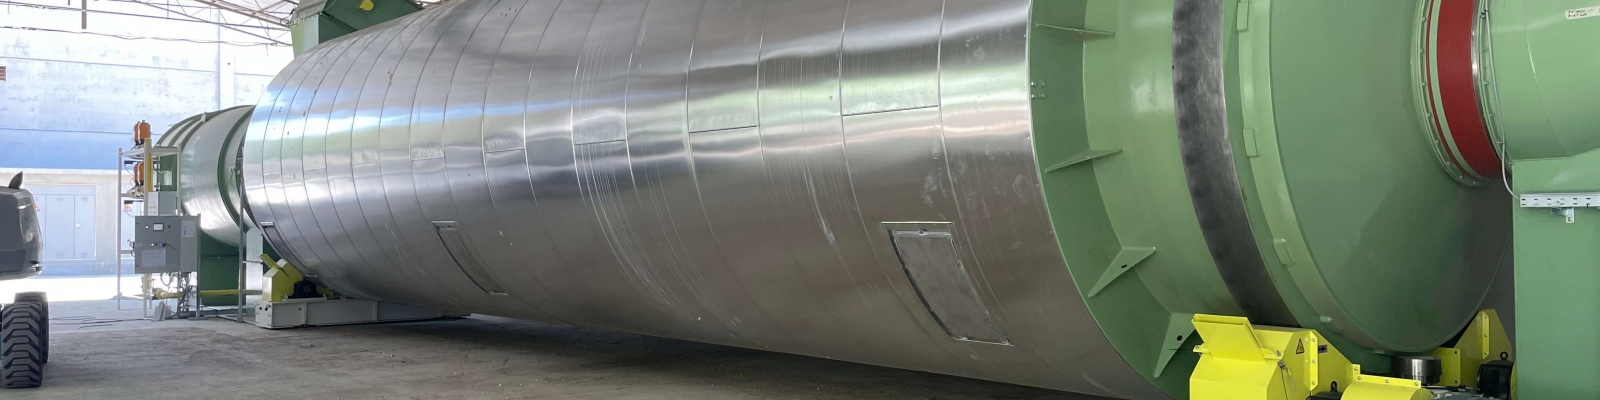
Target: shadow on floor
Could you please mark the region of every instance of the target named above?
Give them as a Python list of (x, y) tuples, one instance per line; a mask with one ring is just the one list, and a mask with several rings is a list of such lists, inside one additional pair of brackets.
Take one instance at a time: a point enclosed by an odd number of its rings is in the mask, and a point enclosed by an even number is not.
[[(125, 303), (131, 310), (115, 311), (113, 302), (59, 302), (51, 308), (55, 317), (52, 360), (46, 371), (45, 389), (2, 392), (9, 399), (165, 399), (169, 398), (362, 399), (778, 399), (1028, 399), (1091, 400), (1096, 398), (1040, 389), (955, 377), (799, 356), (560, 325), (483, 316), (457, 320), (268, 331), (224, 320), (140, 322), (137, 304)], [(113, 322), (83, 324), (85, 317)]]

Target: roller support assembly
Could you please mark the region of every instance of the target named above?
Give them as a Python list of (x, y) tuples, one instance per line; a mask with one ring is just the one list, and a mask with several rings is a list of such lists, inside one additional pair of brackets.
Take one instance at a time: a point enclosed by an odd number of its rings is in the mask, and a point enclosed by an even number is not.
[(1434, 349), (1431, 355), (1396, 356), (1393, 371), (1383, 375), (1368, 375), (1316, 331), (1300, 328), (1259, 327), (1242, 317), (1195, 315), (1193, 324), (1204, 342), (1193, 349), (1202, 357), (1190, 379), (1190, 399), (1201, 400), (1429, 400), (1436, 399), (1469, 400), (1515, 399), (1514, 361), (1507, 337), (1495, 310), (1483, 310), (1452, 346)]

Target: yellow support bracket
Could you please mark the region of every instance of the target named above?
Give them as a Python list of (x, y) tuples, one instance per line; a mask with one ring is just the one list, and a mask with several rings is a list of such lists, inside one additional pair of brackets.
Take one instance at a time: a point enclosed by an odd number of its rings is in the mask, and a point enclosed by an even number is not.
[(1430, 354), (1441, 361), (1442, 367), (1440, 385), (1476, 387), (1478, 370), (1482, 364), (1496, 360), (1515, 361), (1515, 354), (1512, 344), (1496, 311), (1491, 309), (1479, 312), (1454, 346), (1437, 348)]
[[(280, 302), (285, 300), (289, 294), (293, 293), (294, 284), (305, 279), (304, 275), (290, 264), (286, 262), (281, 262), (266, 254), (261, 254), (260, 258), (269, 270), (264, 274), (263, 291), (263, 299), (270, 302)], [(334, 298), (332, 291), (319, 285), (316, 290), (326, 298)]]
[(1194, 326), (1204, 341), (1193, 350), (1202, 356), (1190, 380), (1190, 398), (1196, 400), (1303, 400), (1314, 394), (1338, 391), (1343, 392), (1345, 400), (1431, 400), (1432, 396), (1419, 381), (1362, 375), (1359, 366), (1352, 363), (1314, 330), (1299, 328), (1256, 327), (1243, 317), (1196, 314), (1193, 319)]
[(1421, 382), (1414, 380), (1360, 374), (1360, 365), (1353, 365), (1352, 372), (1356, 379), (1345, 392), (1342, 399), (1353, 400), (1431, 400), (1435, 398), (1430, 391), (1423, 388)]
[(281, 262), (266, 254), (261, 254), (259, 257), (268, 268), (268, 273), (281, 270), (284, 277), (291, 281), (298, 281), (304, 279), (304, 275), (286, 262)]

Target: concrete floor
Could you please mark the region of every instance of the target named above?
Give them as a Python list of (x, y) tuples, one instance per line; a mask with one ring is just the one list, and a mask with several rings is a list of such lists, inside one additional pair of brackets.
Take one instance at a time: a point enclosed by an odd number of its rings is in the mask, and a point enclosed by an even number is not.
[(534, 322), (480, 316), (459, 320), (270, 331), (222, 320), (142, 322), (136, 301), (123, 303), (132, 311), (117, 311), (110, 301), (53, 302), (52, 360), (42, 389), (0, 391), (2, 399), (564, 399), (1032, 399), (1087, 400), (1092, 398), (1041, 389), (805, 357)]

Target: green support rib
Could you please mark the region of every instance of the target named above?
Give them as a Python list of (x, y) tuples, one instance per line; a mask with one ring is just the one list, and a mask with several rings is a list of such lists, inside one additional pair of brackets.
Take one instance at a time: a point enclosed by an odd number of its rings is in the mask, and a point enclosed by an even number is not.
[(1149, 247), (1124, 247), (1117, 254), (1101, 276), (1087, 294), (1088, 297), (1094, 297), (1117, 278), (1128, 272), (1145, 259), (1155, 253), (1156, 249)]

